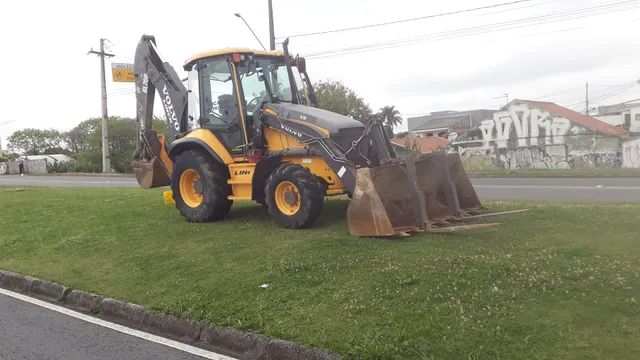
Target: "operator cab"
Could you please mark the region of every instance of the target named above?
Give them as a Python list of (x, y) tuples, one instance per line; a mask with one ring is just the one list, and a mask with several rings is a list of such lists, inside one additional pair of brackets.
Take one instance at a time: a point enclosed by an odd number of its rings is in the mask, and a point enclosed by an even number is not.
[(188, 129), (205, 128), (212, 130), (224, 143), (231, 152), (240, 155), (246, 151), (246, 145), (252, 142), (260, 123), (261, 109), (265, 103), (277, 104), (282, 102), (312, 106), (316, 105), (313, 99), (311, 85), (307, 77), (303, 58), (290, 59), (291, 73), (287, 67), (283, 51), (263, 51), (233, 48), (206, 52), (196, 55), (187, 61), (184, 68), (188, 73), (188, 104), (189, 120)]

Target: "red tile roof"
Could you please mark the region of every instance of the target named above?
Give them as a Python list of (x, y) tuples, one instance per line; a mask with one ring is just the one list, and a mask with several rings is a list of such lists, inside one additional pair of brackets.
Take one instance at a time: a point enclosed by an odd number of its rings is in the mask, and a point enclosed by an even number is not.
[[(439, 149), (446, 147), (450, 142), (450, 140), (435, 136), (431, 136), (429, 137), (416, 137), (415, 139), (420, 147), (420, 153), (425, 154), (430, 153)], [(404, 147), (409, 139), (413, 139), (414, 138), (403, 137), (398, 138), (394, 138), (390, 140), (393, 144)]]
[(578, 124), (600, 134), (621, 137), (629, 134), (628, 130), (608, 124), (595, 118), (575, 111), (556, 104), (555, 103), (538, 101), (524, 100), (514, 100), (514, 101), (526, 103), (531, 107), (545, 110), (554, 115), (563, 117), (574, 123)]

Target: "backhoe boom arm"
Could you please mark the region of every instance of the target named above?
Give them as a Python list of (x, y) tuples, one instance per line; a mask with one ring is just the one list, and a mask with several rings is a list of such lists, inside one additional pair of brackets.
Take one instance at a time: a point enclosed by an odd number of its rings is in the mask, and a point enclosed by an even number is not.
[(188, 109), (187, 90), (174, 69), (169, 63), (163, 61), (157, 50), (154, 36), (143, 35), (138, 44), (135, 55), (134, 65), (136, 92), (137, 110), (136, 117), (141, 130), (152, 128), (153, 113), (155, 90), (157, 90), (161, 100), (167, 121), (167, 139), (170, 143), (180, 134), (186, 131), (188, 126)]

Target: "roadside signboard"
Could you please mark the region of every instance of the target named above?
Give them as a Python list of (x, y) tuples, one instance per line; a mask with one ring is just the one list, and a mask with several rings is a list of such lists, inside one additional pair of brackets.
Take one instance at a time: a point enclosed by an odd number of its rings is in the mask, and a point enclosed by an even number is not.
[(112, 71), (112, 78), (114, 82), (134, 82), (134, 65), (126, 63), (111, 63)]

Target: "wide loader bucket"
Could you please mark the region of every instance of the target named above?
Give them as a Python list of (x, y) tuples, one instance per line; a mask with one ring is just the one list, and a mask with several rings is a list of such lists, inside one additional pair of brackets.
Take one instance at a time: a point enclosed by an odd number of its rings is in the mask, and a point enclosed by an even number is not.
[(134, 160), (132, 163), (133, 170), (139, 185), (145, 189), (170, 185), (170, 180), (164, 167), (161, 161), (158, 157), (153, 157), (150, 159)]
[(352, 235), (363, 236), (395, 236), (417, 231), (427, 231), (440, 225), (447, 224), (449, 220), (457, 220), (476, 213), (482, 206), (475, 191), (463, 168), (458, 154), (441, 152), (437, 152), (416, 158), (412, 156), (396, 159), (390, 164), (372, 168), (361, 168), (357, 170), (356, 185), (347, 213), (349, 230)]

